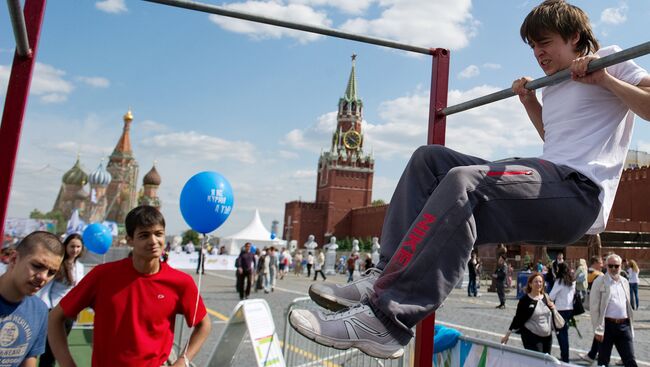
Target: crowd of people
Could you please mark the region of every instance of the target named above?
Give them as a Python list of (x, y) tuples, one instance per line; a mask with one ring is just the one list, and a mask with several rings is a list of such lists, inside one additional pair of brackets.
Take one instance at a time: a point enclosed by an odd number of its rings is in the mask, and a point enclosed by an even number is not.
[[(638, 309), (638, 290), (632, 290), (632, 281), (638, 282), (639, 269), (636, 261), (622, 259), (619, 255), (611, 253), (603, 259), (597, 256), (591, 258), (589, 267), (584, 259), (579, 259), (575, 268), (567, 264), (561, 252), (552, 264), (538, 272), (530, 272), (524, 291), (524, 295), (518, 301), (516, 312), (507, 332), (502, 339), (502, 343), (507, 343), (512, 332), (520, 334), (524, 348), (544, 353), (550, 353), (552, 342), (552, 333), (556, 335), (562, 361), (569, 362), (569, 343), (568, 328), (576, 323), (574, 317), (589, 309), (594, 335), (590, 351), (578, 356), (589, 363), (597, 361), (599, 366), (609, 364), (612, 350), (615, 345), (621, 358), (621, 363), (626, 366), (636, 366), (633, 341), (633, 310)], [(549, 279), (553, 280), (551, 286), (547, 286)]]
[[(284, 247), (277, 249), (273, 246), (261, 249), (257, 248), (251, 243), (247, 241), (242, 248), (239, 255), (235, 261), (236, 273), (236, 289), (241, 300), (248, 299), (252, 291), (257, 292), (262, 291), (267, 294), (273, 292), (278, 280), (282, 280), (287, 274), (292, 272), (296, 276), (305, 276), (315, 282), (320, 274), (323, 281), (327, 280), (325, 269), (326, 258), (324, 250), (297, 250), (293, 255)], [(367, 271), (375, 266), (371, 254), (366, 254), (365, 260), (361, 262), (358, 252), (351, 252), (349, 256), (341, 255), (332, 266), (335, 274), (347, 274), (349, 283), (354, 281), (354, 274)]]

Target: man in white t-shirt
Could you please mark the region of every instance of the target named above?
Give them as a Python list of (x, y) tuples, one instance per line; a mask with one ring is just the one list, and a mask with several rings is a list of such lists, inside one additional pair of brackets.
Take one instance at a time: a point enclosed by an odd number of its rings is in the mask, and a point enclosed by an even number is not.
[(474, 244), (532, 241), (572, 244), (586, 233), (597, 233), (603, 230), (611, 208), (629, 145), (635, 114), (646, 120), (650, 120), (650, 75), (631, 60), (591, 73), (586, 72), (589, 61), (621, 50), (616, 47), (599, 48), (587, 16), (582, 10), (561, 0), (548, 0), (533, 9), (523, 23), (520, 32), (522, 38), (532, 49), (535, 58), (545, 74), (550, 75), (564, 69), (571, 69), (571, 79), (545, 88), (542, 93), (543, 108), (535, 93), (523, 87), (530, 78), (517, 79), (512, 86), (544, 143), (543, 155), (538, 158), (510, 159), (492, 162), (435, 145), (419, 147), (411, 158), (397, 186), (385, 218), (381, 240), (381, 258), (376, 270), (347, 285), (320, 283), (311, 286), (309, 294), (319, 305), (334, 310), (351, 307), (348, 311), (327, 315), (314, 310), (293, 310), (289, 322), (298, 332), (322, 344), (342, 348), (355, 347), (370, 355), (383, 358), (399, 357), (412, 337), (412, 327), (439, 307), (463, 275)]

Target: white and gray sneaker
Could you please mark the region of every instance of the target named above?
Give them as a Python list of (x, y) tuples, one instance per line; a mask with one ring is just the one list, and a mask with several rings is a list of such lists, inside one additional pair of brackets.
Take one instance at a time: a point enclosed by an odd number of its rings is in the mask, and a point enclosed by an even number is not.
[(381, 270), (377, 268), (370, 268), (357, 280), (346, 284), (320, 283), (315, 283), (310, 286), (309, 291), (309, 297), (320, 306), (332, 311), (337, 311), (360, 304), (360, 302), (374, 293), (374, 283), (381, 274)]
[(404, 352), (403, 346), (392, 336), (367, 304), (360, 304), (345, 311), (329, 314), (325, 314), (320, 311), (304, 309), (293, 309), (289, 315), (289, 322), (294, 329), (304, 336), (320, 344), (338, 349), (348, 349), (354, 347), (371, 356), (382, 359), (391, 358), (400, 358)]

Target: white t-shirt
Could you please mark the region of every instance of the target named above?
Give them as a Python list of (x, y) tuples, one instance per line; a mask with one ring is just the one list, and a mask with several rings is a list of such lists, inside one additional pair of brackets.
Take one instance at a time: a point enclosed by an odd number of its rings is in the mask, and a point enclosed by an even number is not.
[[(542, 112), (545, 134), (542, 158), (557, 164), (569, 166), (589, 178), (601, 188), (600, 200), (602, 204), (600, 214), (588, 233), (593, 234), (603, 232), (612, 206), (630, 142), (633, 128), (634, 115), (621, 100), (609, 91), (601, 87), (568, 80), (543, 89), (542, 96), (543, 107)], [(607, 68), (608, 73), (616, 78), (636, 86), (649, 73), (630, 60)], [(609, 46), (599, 50), (596, 54), (601, 57), (620, 51), (619, 46)]]

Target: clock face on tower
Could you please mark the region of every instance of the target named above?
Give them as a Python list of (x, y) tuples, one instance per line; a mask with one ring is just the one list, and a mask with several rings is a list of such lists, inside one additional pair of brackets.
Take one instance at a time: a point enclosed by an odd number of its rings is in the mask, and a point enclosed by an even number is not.
[(355, 150), (359, 148), (361, 143), (361, 136), (358, 131), (352, 130), (348, 130), (343, 136), (343, 142), (346, 148), (351, 150)]

